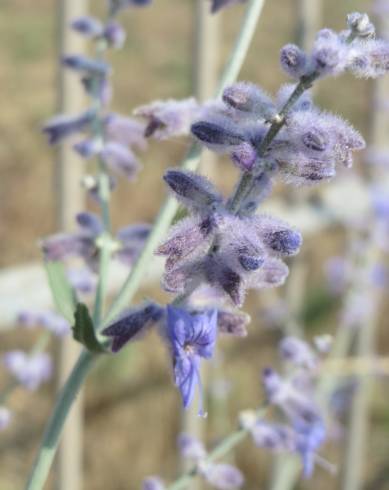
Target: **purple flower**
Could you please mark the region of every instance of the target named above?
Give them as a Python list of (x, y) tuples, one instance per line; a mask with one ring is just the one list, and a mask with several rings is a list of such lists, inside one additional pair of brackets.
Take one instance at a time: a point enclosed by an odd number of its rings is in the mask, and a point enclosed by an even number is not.
[(107, 40), (108, 44), (117, 49), (122, 48), (125, 42), (126, 38), (126, 33), (122, 26), (118, 22), (114, 21), (109, 21), (106, 25), (103, 32), (103, 37)]
[(204, 461), (199, 463), (199, 472), (208, 483), (215, 488), (221, 490), (233, 490), (241, 487), (244, 483), (244, 478), (241, 472), (236, 467), (229, 464), (208, 462)]
[(29, 355), (22, 351), (16, 350), (4, 353), (3, 362), (5, 367), (23, 386), (32, 391), (38, 388), (40, 384), (46, 381), (51, 377), (52, 371), (52, 362), (49, 355), (45, 353)]
[[(183, 401), (184, 407), (188, 408), (193, 398), (196, 385), (199, 385), (200, 393), (202, 399), (202, 392), (199, 368), (201, 358), (208, 359), (212, 357), (215, 346), (217, 331), (217, 310), (210, 310), (202, 313), (192, 314), (183, 309), (177, 308), (169, 305), (167, 308), (167, 337), (170, 343), (172, 354), (175, 383), (181, 393)], [(202, 401), (200, 404), (200, 414), (202, 411)]]
[(91, 59), (84, 56), (78, 55), (67, 55), (62, 58), (62, 64), (66, 67), (75, 71), (84, 73), (88, 75), (101, 76), (106, 76), (111, 70), (109, 65), (103, 61), (99, 60)]
[(247, 331), (246, 327), (250, 320), (250, 316), (246, 314), (239, 313), (218, 309), (218, 329), (219, 333), (225, 334), (237, 337), (243, 337), (247, 336)]
[(301, 457), (303, 465), (303, 474), (305, 478), (310, 478), (313, 473), (317, 449), (324, 443), (326, 436), (326, 431), (323, 423), (320, 419), (311, 424), (304, 424), (295, 426), (296, 436), (296, 451)]
[(112, 16), (116, 15), (119, 11), (130, 7), (145, 7), (151, 4), (152, 0), (108, 0), (110, 14)]
[(74, 144), (73, 147), (77, 154), (83, 158), (88, 159), (95, 156), (100, 153), (103, 148), (103, 144), (100, 139), (92, 138), (88, 138)]
[(115, 113), (110, 113), (105, 120), (105, 133), (108, 140), (127, 146), (141, 150), (144, 150), (147, 146), (147, 141), (144, 135), (146, 126), (133, 118), (126, 117)]
[(144, 134), (147, 138), (152, 136), (158, 140), (162, 140), (177, 136), (185, 135), (189, 133), (190, 126), (199, 109), (198, 103), (192, 98), (179, 101), (174, 100), (160, 101), (156, 101), (147, 105), (141, 106), (134, 110), (134, 115), (146, 118), (147, 124)]
[(240, 116), (245, 116), (257, 118), (262, 118), (266, 120), (270, 120), (275, 115), (276, 111), (275, 105), (269, 95), (267, 94), (260, 88), (254, 84), (249, 82), (238, 82), (224, 89), (222, 98), (226, 105), (239, 112)]
[(75, 290), (85, 294), (90, 294), (95, 290), (97, 282), (97, 278), (89, 269), (84, 267), (85, 268), (72, 268), (68, 270), (66, 274), (69, 281), (71, 285)]
[(293, 44), (287, 44), (281, 49), (280, 54), (280, 61), (282, 69), (289, 75), (294, 79), (298, 79), (305, 75), (307, 70), (307, 66), (308, 62), (306, 54), (297, 46)]
[(288, 337), (283, 338), (279, 345), (280, 354), (282, 359), (291, 363), (297, 367), (302, 367), (310, 370), (315, 368), (317, 365), (317, 358), (315, 354), (309, 345), (304, 341), (295, 337), (288, 336)]
[(164, 309), (153, 303), (149, 303), (138, 308), (127, 311), (122, 314), (119, 319), (107, 327), (102, 332), (102, 334), (108, 337), (112, 337), (112, 343), (111, 348), (114, 353), (118, 352), (128, 341), (137, 339), (160, 320), (164, 314)]
[(133, 180), (140, 168), (140, 164), (132, 151), (128, 148), (118, 143), (111, 142), (107, 142), (100, 153), (101, 157), (107, 166), (125, 177), (129, 180)]
[(226, 153), (233, 150), (238, 146), (245, 142), (246, 136), (243, 130), (229, 117), (218, 114), (205, 120), (200, 120), (191, 125), (191, 133), (203, 144), (210, 149), (217, 152)]
[(389, 45), (388, 41), (382, 40), (369, 39), (369, 40), (354, 41), (351, 46), (349, 51), (348, 58), (347, 69), (352, 72), (355, 76), (363, 78), (376, 78), (385, 75), (389, 69)]
[(162, 481), (159, 477), (151, 476), (152, 477), (147, 477), (143, 482), (142, 486), (142, 490), (165, 490), (165, 486)]
[(247, 0), (211, 0), (211, 11), (212, 13), (216, 13), (222, 9), (231, 5), (238, 3), (243, 3)]
[(32, 328), (38, 326), (42, 326), (51, 332), (58, 336), (64, 336), (70, 334), (70, 325), (67, 320), (60, 315), (50, 311), (33, 311), (25, 310), (20, 312), (17, 319), (20, 324), (28, 328)]
[(101, 22), (97, 19), (93, 17), (89, 16), (82, 16), (74, 19), (71, 23), (71, 28), (77, 32), (87, 37), (91, 37), (92, 38), (97, 37), (101, 35), (103, 31), (103, 26)]
[(4, 406), (1, 406), (0, 404), (0, 431), (1, 431), (7, 428), (9, 425), (12, 419), (12, 412)]
[(94, 100), (97, 96), (102, 106), (106, 107), (112, 99), (113, 89), (107, 77), (102, 75), (97, 76), (93, 74), (84, 73), (81, 79), (81, 82), (87, 94)]
[(181, 454), (183, 458), (190, 459), (195, 460), (193, 461), (198, 461), (204, 458), (208, 454), (202, 442), (196, 438), (190, 435), (185, 433), (181, 433), (178, 438), (178, 446)]
[(173, 192), (177, 200), (181, 202), (184, 206), (192, 211), (201, 213), (203, 210), (209, 212), (210, 207), (215, 206), (223, 201), (222, 196), (218, 193), (210, 182), (204, 177), (189, 171), (170, 169), (165, 173), (164, 178), (165, 181)]
[(65, 138), (83, 130), (94, 120), (95, 112), (91, 110), (77, 116), (59, 115), (54, 117), (47, 122), (43, 128), (43, 132), (47, 134), (48, 138), (50, 144), (55, 144), (62, 141)]

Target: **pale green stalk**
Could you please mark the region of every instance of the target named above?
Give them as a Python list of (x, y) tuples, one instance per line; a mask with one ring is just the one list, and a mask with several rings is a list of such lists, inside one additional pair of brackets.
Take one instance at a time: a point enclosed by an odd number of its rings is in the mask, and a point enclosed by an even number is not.
[[(67, 415), (77, 393), (98, 356), (83, 350), (65, 385), (59, 394), (54, 410), (43, 437), (42, 443), (35, 460), (30, 477), (26, 486), (26, 490), (41, 490), (47, 478)], [(120, 313), (121, 309), (126, 306), (135, 293), (145, 272), (155, 248), (166, 232), (177, 210), (177, 203), (169, 197), (165, 203), (158, 217), (153, 230), (140, 257), (134, 266), (118, 297), (113, 304), (105, 320), (106, 323)], [(228, 64), (223, 76), (218, 92), (220, 94), (225, 85), (233, 82), (238, 74), (255, 31), (255, 28), (265, 0), (250, 0), (247, 7), (245, 16)], [(200, 145), (194, 144), (180, 167), (187, 169), (196, 169), (201, 151)]]

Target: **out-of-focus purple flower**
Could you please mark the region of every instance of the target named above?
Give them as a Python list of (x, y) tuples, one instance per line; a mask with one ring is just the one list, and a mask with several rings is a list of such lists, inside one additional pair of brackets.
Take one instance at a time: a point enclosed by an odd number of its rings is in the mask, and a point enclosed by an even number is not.
[(190, 435), (182, 432), (179, 436), (177, 441), (180, 452), (183, 458), (190, 459), (195, 460), (193, 461), (198, 461), (204, 458), (208, 454), (202, 442), (196, 438)]
[(103, 31), (103, 26), (101, 22), (97, 19), (93, 17), (89, 16), (82, 16), (74, 19), (70, 24), (72, 29), (86, 37), (90, 37), (92, 38), (97, 37), (101, 35)]
[(350, 270), (350, 265), (345, 258), (341, 257), (332, 257), (325, 262), (324, 269), (328, 287), (331, 292), (336, 295), (342, 292), (345, 288), (349, 280), (351, 271)]
[(254, 443), (257, 447), (266, 448), (272, 451), (277, 452), (292, 451), (295, 446), (295, 439), (293, 430), (289, 427), (285, 425), (271, 423), (261, 420), (259, 420), (249, 429), (252, 436)]
[(143, 481), (142, 486), (142, 490), (165, 490), (165, 486), (163, 482), (160, 478), (155, 476), (150, 476), (152, 477), (148, 477)]
[(320, 354), (325, 354), (329, 353), (333, 343), (333, 336), (329, 334), (322, 334), (324, 335), (315, 336), (313, 340), (315, 346), (317, 350)]
[(9, 409), (4, 406), (0, 406), (0, 431), (5, 430), (9, 425), (12, 419), (12, 413)]
[(151, 230), (151, 225), (144, 223), (140, 223), (127, 226), (120, 229), (117, 233), (117, 238), (119, 242), (119, 246), (113, 255), (115, 258), (127, 266), (131, 267), (141, 252)]
[(160, 321), (164, 314), (164, 309), (154, 303), (149, 303), (138, 308), (127, 311), (122, 314), (119, 319), (104, 329), (101, 334), (112, 338), (112, 343), (111, 348), (114, 353), (118, 352), (128, 341), (137, 339), (159, 321)]
[(373, 3), (373, 5), (372, 10), (374, 14), (379, 15), (385, 15), (389, 14), (389, 4), (388, 0), (375, 0)]
[(90, 97), (94, 99), (97, 97), (100, 102), (101, 102), (102, 106), (106, 107), (112, 99), (113, 91), (112, 85), (111, 85), (107, 76), (101, 75), (97, 77), (93, 74), (85, 73), (84, 74), (81, 79), (81, 81), (86, 92)]
[(87, 268), (82, 268), (81, 267), (68, 269), (66, 274), (69, 281), (71, 285), (75, 290), (80, 292), (86, 294), (92, 293), (96, 288), (97, 280), (96, 276)]
[(3, 357), (3, 362), (6, 369), (25, 387), (30, 390), (34, 390), (38, 388), (40, 384), (46, 381), (51, 377), (52, 371), (52, 362), (48, 354), (44, 353), (29, 355), (22, 351), (16, 350), (14, 351), (6, 352)]
[(77, 116), (59, 115), (52, 118), (48, 121), (43, 128), (43, 132), (47, 134), (48, 138), (50, 144), (57, 144), (65, 138), (83, 130), (94, 120), (95, 112), (90, 110)]
[(127, 146), (141, 150), (144, 150), (147, 146), (147, 141), (144, 135), (146, 126), (133, 118), (126, 117), (116, 113), (110, 113), (105, 120), (105, 128), (106, 138), (111, 141)]
[(247, 336), (247, 331), (246, 326), (250, 321), (250, 315), (224, 310), (218, 309), (218, 329), (220, 333), (229, 335), (237, 337), (243, 337)]
[(219, 490), (234, 490), (241, 487), (244, 483), (244, 477), (238, 468), (229, 464), (208, 462), (206, 461), (199, 462), (199, 472), (210, 485)]
[(239, 3), (243, 3), (247, 0), (210, 0), (211, 2), (211, 13), (216, 13), (220, 11), (222, 9), (231, 5)]
[[(89, 194), (92, 199), (98, 203), (100, 202), (99, 187), (99, 183), (95, 176), (90, 175), (86, 175), (82, 178), (81, 183), (83, 187)], [(117, 184), (117, 180), (111, 175), (109, 175), (109, 188), (111, 192), (116, 188)]]
[(289, 362), (298, 367), (302, 367), (308, 369), (314, 369), (317, 365), (317, 358), (315, 354), (309, 345), (304, 341), (295, 337), (288, 336), (288, 337), (283, 338), (279, 345), (279, 349), (280, 353), (282, 359)]
[(107, 41), (109, 45), (117, 49), (122, 48), (125, 42), (126, 38), (126, 33), (124, 29), (118, 22), (114, 21), (109, 21), (106, 25), (102, 34)]
[(190, 126), (196, 115), (199, 110), (199, 105), (193, 97), (179, 101), (175, 100), (157, 101), (150, 104), (138, 107), (134, 110), (134, 114), (145, 119), (147, 124), (144, 133), (146, 138), (153, 136), (155, 139), (162, 140), (167, 139), (175, 136), (188, 135)]
[(264, 92), (261, 88), (252, 83), (246, 82), (238, 82), (224, 89), (222, 98), (227, 105), (240, 113), (240, 115), (269, 120), (273, 117), (276, 112), (275, 106), (269, 95)]
[(299, 79), (306, 74), (308, 61), (306, 54), (297, 46), (293, 44), (287, 44), (281, 49), (280, 54), (280, 61), (282, 69), (290, 76), (295, 79)]
[(19, 323), (25, 327), (29, 328), (33, 328), (37, 326), (41, 326), (45, 328), (56, 335), (61, 336), (66, 335), (70, 333), (70, 325), (66, 319), (56, 313), (49, 311), (34, 311), (24, 310), (19, 313), (17, 319)]
[(153, 0), (108, 0), (109, 9), (111, 16), (112, 16), (116, 15), (119, 11), (130, 7), (145, 7), (151, 4)]
[(62, 57), (62, 64), (66, 67), (75, 71), (92, 75), (101, 76), (105, 76), (109, 73), (111, 69), (109, 65), (105, 62), (100, 60), (91, 59), (81, 55), (66, 55)]
[(317, 449), (322, 445), (326, 437), (326, 431), (323, 423), (320, 419), (311, 424), (307, 425), (307, 424), (298, 425), (294, 427), (297, 435), (296, 440), (296, 451), (301, 457), (303, 465), (303, 476), (306, 478), (310, 478), (313, 473)]
[(94, 138), (88, 138), (74, 144), (73, 148), (76, 152), (79, 155), (83, 158), (88, 159), (98, 154), (103, 148), (103, 143), (101, 140)]
[[(202, 398), (202, 390), (199, 370), (201, 358), (208, 359), (212, 357), (215, 347), (217, 332), (217, 310), (209, 310), (202, 313), (191, 314), (185, 310), (168, 305), (167, 310), (167, 337), (170, 343), (172, 353), (175, 383), (181, 393), (183, 401), (184, 407), (188, 408), (193, 398), (196, 385), (199, 385), (201, 400)], [(200, 413), (202, 413), (202, 403), (200, 403)]]
[(347, 69), (352, 72), (355, 76), (363, 78), (376, 78), (385, 75), (389, 69), (389, 42), (384, 40), (367, 39), (369, 40), (354, 41), (349, 51)]
[(291, 422), (293, 426), (306, 424), (310, 425), (316, 421), (321, 419), (318, 409), (312, 398), (313, 393), (306, 393), (301, 390), (297, 390), (292, 382), (282, 379), (273, 369), (267, 368), (263, 372), (262, 378), (264, 387), (269, 403), (277, 405), (285, 414)]
[(106, 165), (113, 170), (124, 176), (129, 180), (133, 180), (139, 170), (140, 165), (134, 153), (128, 148), (119, 143), (109, 142), (104, 145), (104, 146), (100, 154)]

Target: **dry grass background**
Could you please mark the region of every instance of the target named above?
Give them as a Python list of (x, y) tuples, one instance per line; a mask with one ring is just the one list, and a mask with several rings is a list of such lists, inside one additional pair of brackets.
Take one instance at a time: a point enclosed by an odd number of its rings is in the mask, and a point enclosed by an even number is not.
[[(52, 114), (55, 101), (56, 52), (55, 47), (55, 2), (46, 0), (0, 0), (0, 83), (1, 91), (0, 138), (0, 267), (39, 258), (37, 239), (54, 231), (53, 151), (48, 147), (40, 131), (41, 123)], [(85, 490), (137, 490), (144, 475), (156, 473), (173, 478), (177, 468), (175, 438), (180, 428), (180, 407), (178, 395), (170, 380), (169, 362), (164, 348), (156, 337), (151, 336), (144, 342), (130, 347), (113, 359), (102, 361), (90, 378), (86, 391)], [(192, 2), (188, 0), (156, 0), (152, 8), (123, 15), (129, 37), (124, 50), (113, 54), (115, 93), (114, 108), (128, 114), (137, 105), (159, 98), (181, 98), (191, 94), (191, 68)], [(222, 342), (223, 376), (231, 382), (228, 408), (219, 409), (208, 419), (210, 444), (233, 428), (238, 411), (260, 403), (259, 370), (267, 363), (275, 364), (274, 347), (279, 334), (264, 327), (258, 314), (261, 297), (250, 295), (246, 305), (253, 317), (249, 339)], [(47, 386), (34, 395), (19, 390), (12, 397), (11, 404), (16, 413), (14, 425), (0, 436), (0, 490), (16, 490), (22, 487), (51, 406), (53, 386)], [(178, 163), (188, 144), (181, 140), (167, 143), (152, 143), (142, 157), (144, 169), (135, 185), (126, 183), (120, 185), (113, 204), (113, 221), (118, 226), (138, 220), (152, 221), (165, 195), (161, 179), (164, 169)], [(278, 52), (281, 46), (295, 37), (295, 2), (291, 0), (268, 0), (252, 47), (241, 77), (258, 83), (273, 93), (285, 79), (278, 67)], [(345, 116), (366, 136), (369, 84), (347, 77), (322, 82), (318, 94), (318, 104)], [(369, 449), (369, 480), (388, 473), (389, 408), (378, 395), (372, 413), (374, 421)], [(270, 456), (246, 443), (236, 451), (236, 461), (247, 477), (246, 490), (267, 489)], [(312, 297), (320, 298), (321, 263), (342, 241), (341, 233), (327, 235), (305, 243), (312, 258), (312, 270), (309, 275), (310, 305)], [(324, 0), (323, 25), (342, 29), (346, 12), (352, 10), (366, 10), (371, 2), (352, 0)], [(222, 19), (222, 62), (227, 55), (238, 28), (242, 10), (238, 7), (225, 12)], [(336, 304), (315, 319), (315, 310), (309, 316), (308, 327), (311, 332), (331, 331), (335, 328)], [(318, 469), (312, 481), (301, 485), (307, 489), (327, 490), (338, 488), (337, 480)], [(20, 332), (2, 334), (1, 351), (30, 345), (34, 334), (21, 336)], [(219, 186), (228, 191), (233, 181), (234, 171), (224, 162)], [(325, 451), (331, 460), (340, 461), (339, 440)], [(140, 292), (139, 298), (149, 295), (167, 299), (157, 290)], [(383, 485), (365, 486), (371, 490), (389, 489), (388, 478)], [(388, 343), (387, 333), (382, 332), (379, 343), (383, 350)], [(0, 378), (0, 386), (6, 381)]]

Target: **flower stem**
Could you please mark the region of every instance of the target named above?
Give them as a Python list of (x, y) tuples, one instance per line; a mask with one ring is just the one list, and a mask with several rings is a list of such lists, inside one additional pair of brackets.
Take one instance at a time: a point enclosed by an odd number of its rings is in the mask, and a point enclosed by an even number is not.
[[(47, 478), (67, 415), (78, 391), (97, 357), (91, 353), (83, 351), (74, 367), (72, 372), (58, 398), (51, 418), (45, 432), (41, 447), (38, 453), (27, 485), (26, 490), (41, 490)], [(112, 320), (131, 299), (138, 288), (154, 250), (161, 238), (166, 232), (177, 211), (177, 203), (172, 198), (168, 198), (161, 210), (155, 223), (154, 228), (142, 252), (103, 323), (105, 324)], [(247, 53), (263, 5), (265, 0), (250, 0), (247, 7), (246, 12), (239, 35), (233, 49), (230, 60), (221, 79), (217, 93), (219, 95), (226, 85), (234, 81), (238, 74)], [(182, 164), (183, 169), (196, 169), (201, 152), (201, 145), (193, 144)]]
[(40, 449), (38, 453), (29, 479), (26, 486), (26, 490), (35, 490), (42, 489), (45, 482), (56, 451), (61, 433), (68, 413), (85, 378), (97, 356), (87, 351), (83, 351), (73, 369), (65, 385), (58, 396), (51, 419), (50, 419), (44, 434)]

